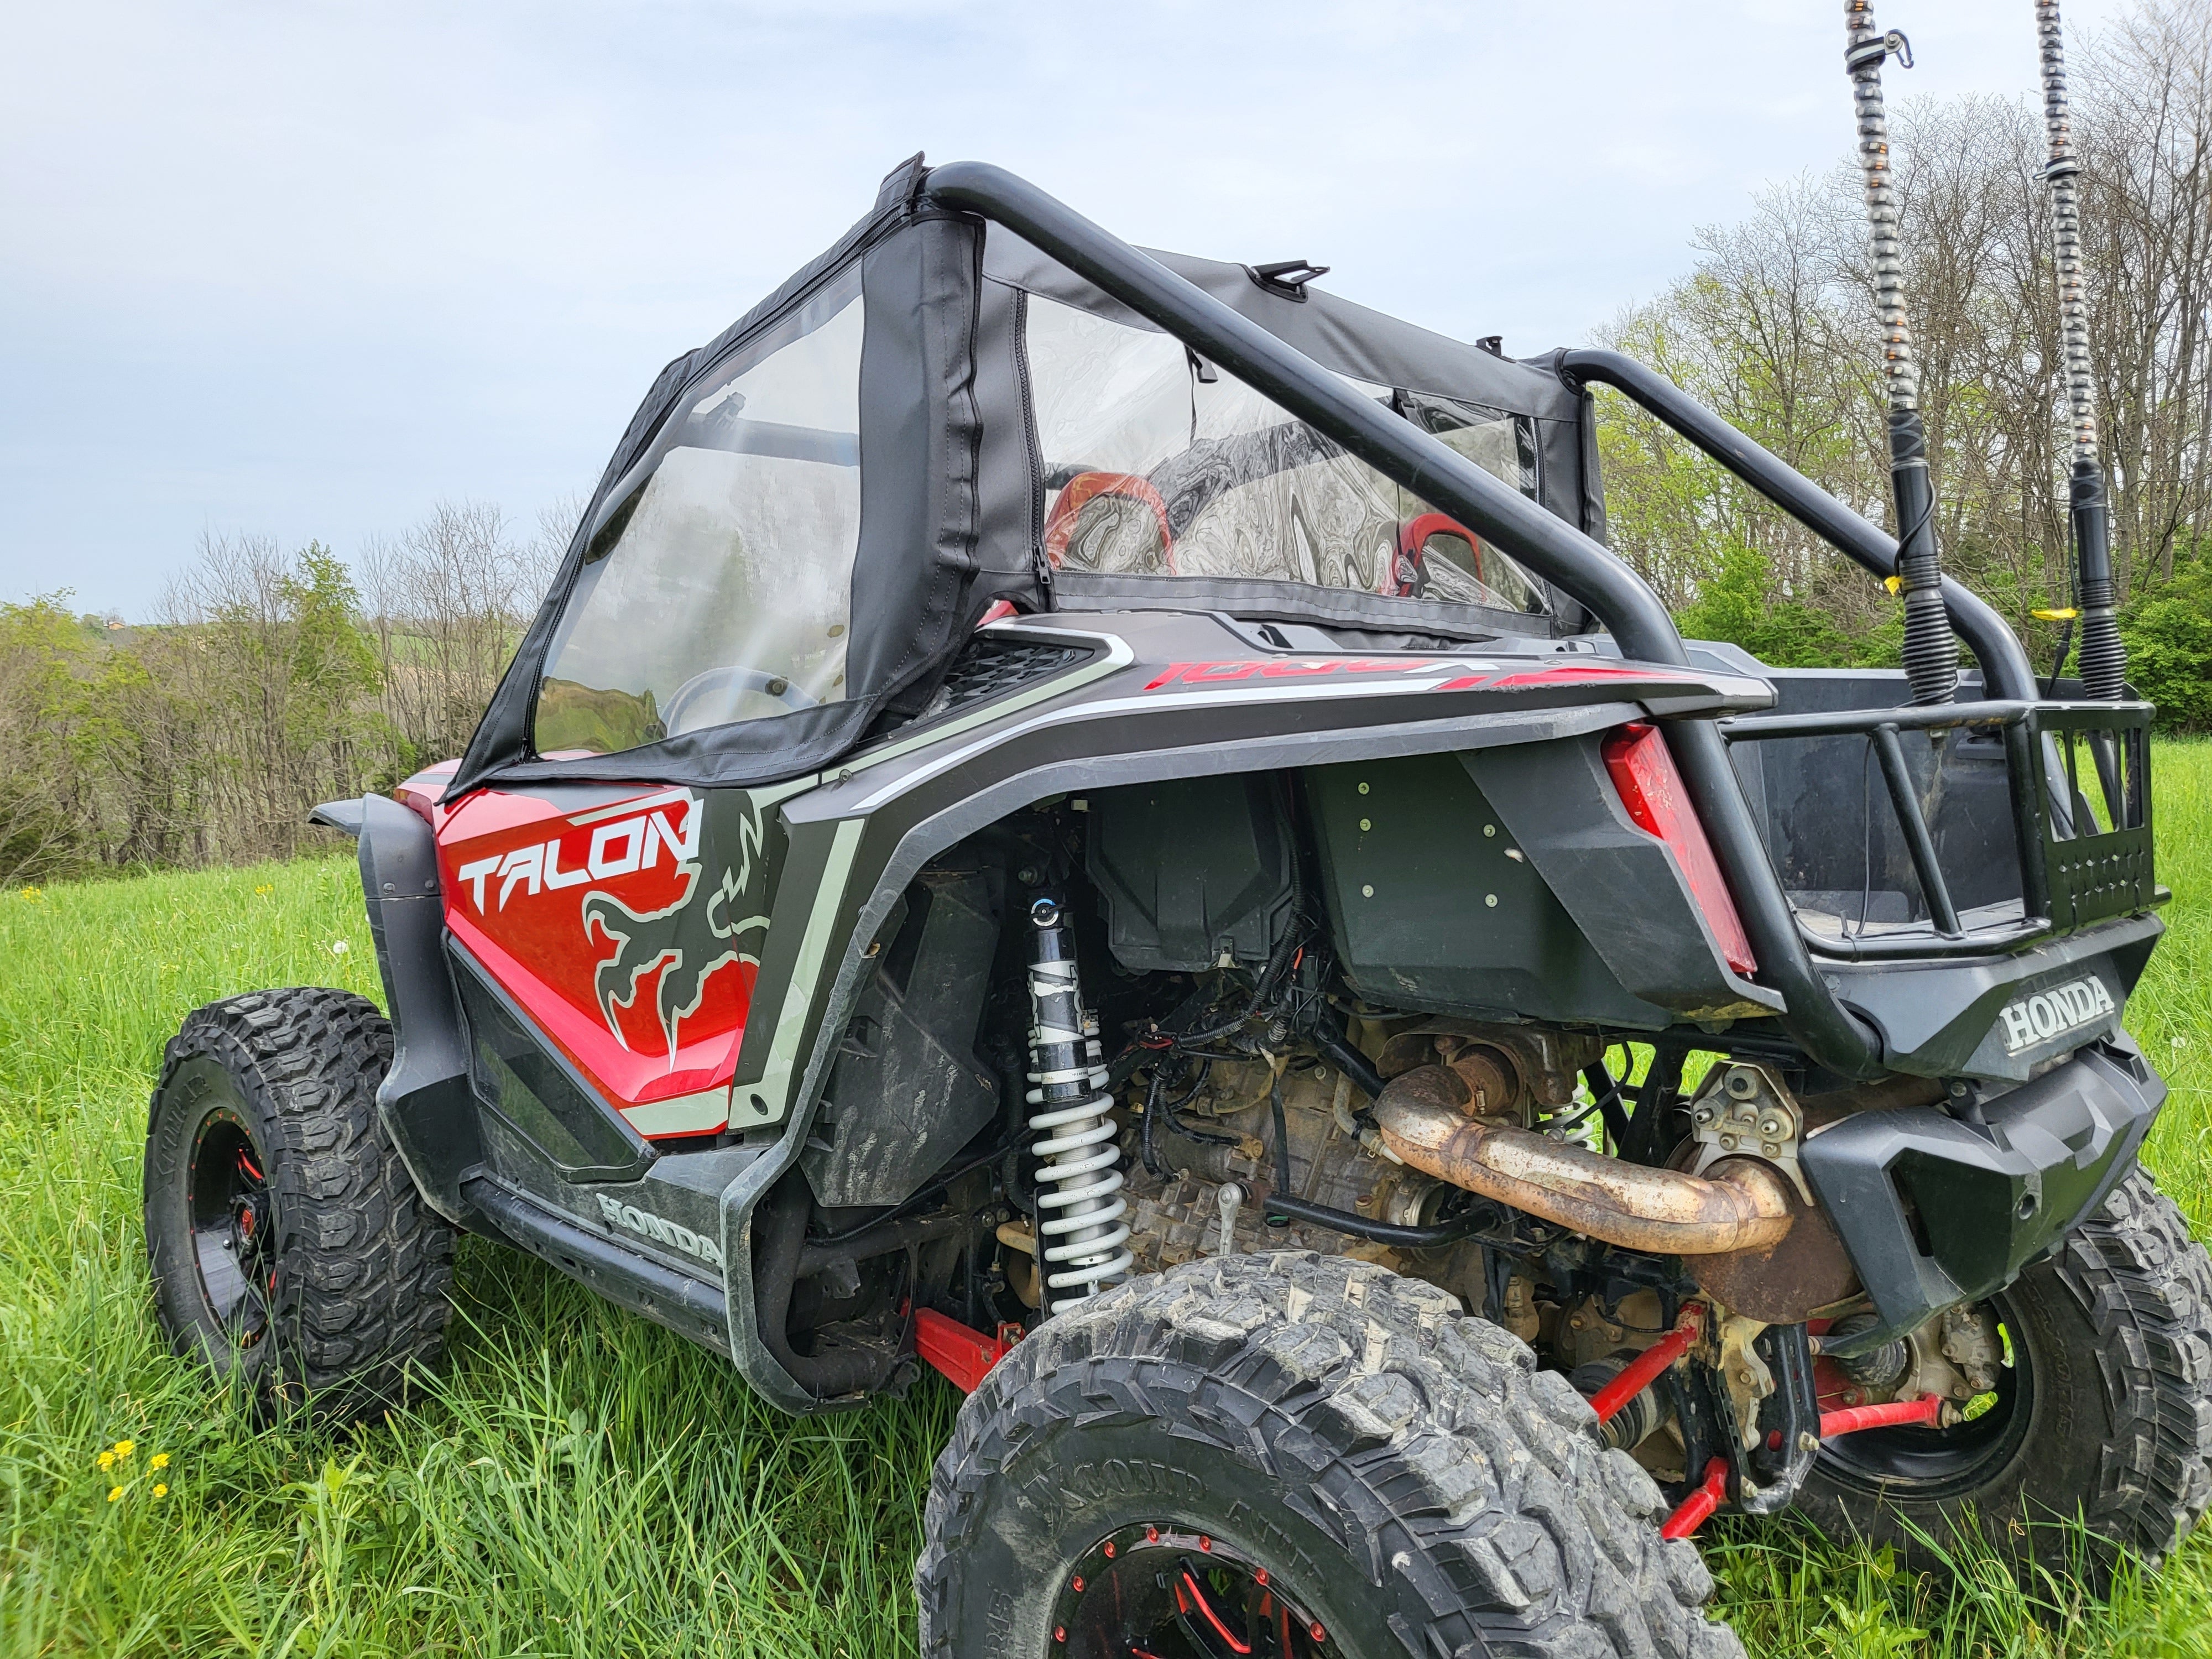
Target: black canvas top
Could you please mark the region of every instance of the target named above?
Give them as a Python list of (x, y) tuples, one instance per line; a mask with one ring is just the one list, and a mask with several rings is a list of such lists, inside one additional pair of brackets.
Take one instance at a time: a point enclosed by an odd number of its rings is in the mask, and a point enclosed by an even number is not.
[[(1018, 321), (1003, 296), (1035, 294), (1133, 327), (1149, 325), (1009, 231), (933, 207), (919, 155), (891, 172), (868, 216), (734, 325), (662, 369), (611, 456), (554, 581), (447, 792), (450, 799), (487, 781), (593, 778), (744, 786), (830, 765), (885, 717), (921, 708), (984, 610), (1003, 598), (1028, 611), (1084, 601), (1044, 579), (1042, 461), (1032, 441)], [(688, 392), (857, 264), (867, 304), (860, 377), (860, 506), (843, 700), (660, 737), (609, 756), (541, 759), (532, 732), (540, 677), (583, 566), (611, 550), (646, 484), (677, 440)], [(1528, 419), (1538, 437), (1541, 504), (1594, 536), (1603, 531), (1587, 396), (1567, 387), (1546, 359), (1518, 362), (1410, 325), (1308, 286), (1297, 299), (1269, 289), (1241, 264), (1159, 252), (1152, 257), (1329, 370), (1380, 387), (1446, 398)], [(1359, 628), (1451, 627), (1446, 605), (1316, 589), (1313, 617)], [(1532, 621), (1545, 632), (1587, 627), (1581, 607), (1553, 589), (1552, 617)], [(1091, 605), (1119, 601), (1140, 577), (1088, 576)], [(1525, 633), (1533, 619), (1499, 615), (1498, 628)]]
[[(1577, 421), (1580, 398), (1541, 365), (1525, 364), (1414, 325), (1306, 284), (1297, 301), (1267, 289), (1243, 264), (1146, 248), (1148, 256), (1247, 317), (1328, 369), (1380, 386), (1438, 394), (1547, 420)], [(984, 275), (1132, 326), (1152, 329), (1152, 325), (1007, 229), (993, 226), (986, 238)]]
[[(1380, 387), (1446, 398), (1532, 419), (1541, 459), (1539, 499), (1547, 508), (1602, 543), (1607, 538), (1589, 393), (1566, 383), (1555, 368), (1559, 351), (1526, 361), (1510, 359), (1376, 311), (1305, 283), (1290, 296), (1243, 264), (1146, 248), (1147, 255), (1328, 370)], [(986, 234), (984, 276), (1131, 327), (1153, 331), (1155, 326), (1003, 226), (992, 226)], [(1352, 622), (1359, 595), (1316, 596), (1304, 606), (1316, 621)], [(1367, 618), (1372, 626), (1439, 627), (1448, 614), (1434, 605), (1425, 618), (1402, 601), (1390, 605), (1391, 618)], [(1591, 624), (1580, 604), (1546, 583), (1565, 632), (1585, 631)], [(1089, 578), (1084, 585), (1110, 599), (1126, 596), (1128, 581)], [(1252, 600), (1223, 586), (1219, 598), (1241, 611)], [(1493, 612), (1481, 620), (1517, 632), (1524, 624)]]

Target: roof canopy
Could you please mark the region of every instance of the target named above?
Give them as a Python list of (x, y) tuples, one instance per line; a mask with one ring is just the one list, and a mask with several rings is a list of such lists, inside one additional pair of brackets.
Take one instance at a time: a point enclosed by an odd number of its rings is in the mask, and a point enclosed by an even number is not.
[[(1378, 633), (1565, 632), (1589, 625), (1580, 606), (1557, 592), (1517, 612), (1359, 587), (1176, 574), (1171, 588), (1145, 570), (1066, 568), (1048, 548), (1047, 495), (1065, 490), (1039, 447), (1024, 319), (1033, 299), (1157, 336), (1159, 331), (1007, 229), (933, 204), (919, 155), (892, 172), (867, 216), (728, 330), (663, 368), (611, 459), (548, 595), (479, 727), (449, 794), (489, 781), (605, 778), (704, 784), (759, 784), (829, 765), (891, 716), (921, 709), (982, 612), (1000, 599), (1025, 609), (1161, 603), (1279, 615)], [(670, 520), (671, 458), (718, 453), (726, 491), (792, 478), (810, 461), (842, 464), (847, 543), (822, 556), (850, 601), (806, 652), (803, 673), (755, 659), (718, 671), (787, 699), (685, 730), (678, 710), (705, 706), (694, 672), (681, 684), (568, 684), (562, 695), (625, 735), (614, 756), (540, 754), (541, 684), (587, 605), (610, 605), (611, 570), (646, 559), (647, 526)], [(1603, 533), (1586, 400), (1542, 360), (1519, 362), (1413, 326), (1312, 288), (1270, 283), (1240, 264), (1156, 252), (1152, 258), (1324, 368), (1383, 398), (1424, 397), (1509, 417), (1522, 445), (1522, 490), (1578, 529)], [(742, 374), (848, 291), (860, 295), (866, 317), (854, 324), (858, 437), (740, 415)], [(702, 593), (702, 610), (782, 603), (770, 554), (776, 513), (735, 514), (716, 540), (693, 526), (689, 544), (763, 560), (753, 587)], [(1286, 416), (1314, 442), (1294, 454), (1271, 439), (1278, 472), (1343, 453)], [(782, 471), (732, 466), (734, 452), (776, 457)], [(1140, 479), (1093, 489), (1139, 502), (1150, 486)], [(1153, 494), (1165, 540), (1170, 505)], [(781, 689), (811, 674), (805, 699)], [(1194, 356), (1195, 378), (1216, 379)]]

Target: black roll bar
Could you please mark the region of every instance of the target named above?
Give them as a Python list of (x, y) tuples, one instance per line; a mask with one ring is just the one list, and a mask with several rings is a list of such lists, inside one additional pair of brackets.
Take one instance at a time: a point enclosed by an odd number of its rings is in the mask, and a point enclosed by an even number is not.
[(1628, 659), (1686, 668), (1690, 662), (1669, 612), (1638, 575), (1583, 533), (1458, 454), (1435, 437), (1346, 384), (1255, 323), (1037, 188), (994, 166), (957, 161), (931, 169), (924, 188), (939, 204), (969, 210), (1006, 226), (1112, 296), (1267, 396), (1413, 493), (1504, 548), (1536, 574), (1559, 585), (1603, 621)]
[[(1415, 426), (1359, 393), (1273, 334), (1034, 185), (993, 165), (957, 161), (930, 169), (923, 188), (936, 205), (974, 213), (1012, 230), (1097, 287), (1265, 394), (1397, 483), (1455, 518), (1580, 601), (1605, 623), (1628, 659), (1685, 668), (1689, 658), (1670, 615), (1650, 586), (1596, 541), (1534, 504)], [(1692, 719), (1666, 722), (1666, 737), (1727, 878), (1765, 979), (1786, 1000), (1785, 1027), (1818, 1063), (1841, 1074), (1861, 1079), (1881, 1075), (1880, 1040), (1867, 1024), (1843, 1008), (1814, 969), (1714, 722)]]
[[(1874, 574), (1886, 579), (1896, 574), (1899, 548), (1894, 539), (1648, 367), (1620, 353), (1597, 349), (1570, 349), (1555, 359), (1559, 374), (1571, 382), (1597, 382), (1610, 386), (1654, 415), (1686, 440), (1823, 539)], [(2033, 701), (2039, 696), (2032, 667), (2016, 636), (1991, 606), (1948, 575), (1942, 582), (1943, 600), (1955, 630), (1966, 640), (1983, 669), (1985, 696)]]

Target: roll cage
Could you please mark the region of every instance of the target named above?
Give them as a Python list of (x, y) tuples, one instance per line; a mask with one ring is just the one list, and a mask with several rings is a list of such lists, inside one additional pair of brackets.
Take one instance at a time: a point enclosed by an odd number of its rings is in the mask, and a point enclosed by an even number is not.
[[(2000, 616), (1958, 583), (1946, 580), (1945, 605), (1997, 700), (1929, 711), (1859, 710), (1826, 718), (1821, 732), (1863, 735), (1884, 755), (1884, 783), (1902, 823), (1931, 913), (1929, 928), (1849, 952), (1857, 959), (1944, 957), (2014, 951), (2163, 900), (2152, 878), (2144, 707), (2043, 699), (2024, 652)], [(1588, 608), (1631, 659), (1686, 668), (1691, 659), (1668, 611), (1645, 583), (1595, 539), (1522, 495), (1416, 426), (1360, 393), (1252, 320), (1033, 185), (994, 166), (962, 161), (931, 169), (923, 185), (930, 202), (1005, 226), (1142, 317), (1261, 392), (1353, 455), (1505, 552)], [(1873, 1079), (1886, 1069), (1881, 1034), (1836, 994), (1816, 966), (1814, 952), (1836, 953), (1800, 921), (1778, 878), (1729, 756), (1729, 745), (1809, 733), (1785, 716), (1668, 721), (1662, 730), (1733, 893), (1765, 980), (1786, 1000), (1783, 1025), (1815, 1062), (1846, 1078)], [(2002, 732), (2023, 896), (2018, 919), (1969, 929), (1949, 905), (1919, 799), (1904, 768), (1890, 763), (1899, 729), (1976, 726)], [(1565, 351), (1553, 361), (1565, 380), (1607, 384), (1652, 411), (1691, 442), (1877, 577), (1896, 574), (1895, 541), (1657, 375), (1614, 352)], [(2127, 781), (2101, 825), (2081, 802), (2072, 746), (2047, 740), (2056, 732), (2096, 733), (2105, 749), (2128, 754)]]
[[(1584, 527), (1602, 532), (1585, 420), (1574, 437), (1559, 407), (1593, 382), (1621, 391), (1875, 575), (1893, 575), (1899, 556), (1893, 539), (1655, 374), (1615, 353), (1567, 350), (1520, 364), (1331, 301), (1310, 307), (1262, 292), (1253, 272), (1143, 252), (1004, 169), (966, 161), (928, 169), (918, 157), (892, 173), (869, 217), (717, 341), (671, 364), (632, 422), (540, 611), (445, 794), (450, 802), (482, 785), (602, 781), (750, 787), (820, 772), (922, 710), (985, 611), (1009, 599), (1024, 610), (1206, 610), (1263, 619), (1288, 614), (1364, 633), (1425, 627), (1475, 641), (1547, 630), (1543, 619), (1462, 605), (1273, 581), (1056, 573), (1048, 552), (1069, 526), (1048, 521), (1034, 429), (991, 414), (1029, 397), (1016, 318), (993, 317), (984, 230), (997, 226), (1054, 269), (1039, 284), (1133, 316), (1238, 380), (1424, 506), (1413, 522), (1492, 545), (1608, 630), (1624, 659), (1662, 667), (1690, 667), (1689, 652), (1659, 597)], [(533, 739), (538, 683), (581, 570), (608, 547), (696, 388), (830, 287), (857, 274), (868, 307), (860, 370), (862, 477), (844, 700), (649, 739), (611, 755), (543, 755)], [(1945, 605), (1981, 666), (1984, 700), (1917, 715), (1863, 704), (1821, 717), (1826, 736), (1860, 741), (1881, 769), (1926, 911), (1924, 923), (1845, 940), (1807, 922), (1775, 866), (1774, 823), (1753, 809), (1742, 773), (1754, 750), (1807, 734), (1803, 714), (1666, 720), (1664, 738), (1735, 900), (1765, 984), (1785, 1002), (1781, 1025), (1808, 1058), (1840, 1078), (1870, 1079), (1894, 1067), (1880, 1026), (1839, 988), (1833, 965), (2018, 952), (2163, 900), (2152, 878), (2145, 706), (2043, 696), (2017, 640), (1988, 605), (1947, 580)], [(1418, 383), (1425, 353), (1450, 366), (1448, 379), (1518, 385), (1551, 401), (1553, 439), (1583, 445), (1576, 499), (1531, 500), (1359, 382)], [(2020, 885), (2006, 913), (1950, 902), (1927, 820), (1945, 763), (1897, 764), (1900, 730), (1968, 727), (2000, 749)], [(2075, 747), (2086, 742), (2109, 805), (2100, 816), (2081, 792)], [(1138, 515), (1173, 516), (1129, 478), (1116, 485)]]

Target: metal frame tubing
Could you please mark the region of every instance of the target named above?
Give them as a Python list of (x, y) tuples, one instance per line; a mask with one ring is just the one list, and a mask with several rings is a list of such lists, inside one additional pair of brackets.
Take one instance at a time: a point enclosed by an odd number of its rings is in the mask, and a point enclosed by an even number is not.
[[(974, 213), (1011, 229), (1097, 287), (1270, 398), (1395, 482), (1453, 516), (1583, 603), (1606, 624), (1628, 659), (1686, 668), (1689, 658), (1669, 613), (1648, 586), (1598, 543), (1513, 490), (1415, 426), (1361, 394), (1263, 328), (1025, 180), (988, 163), (955, 162), (930, 170), (924, 189), (936, 205)], [(1786, 999), (1785, 1026), (1819, 1064), (1856, 1079), (1881, 1074), (1880, 1041), (1869, 1026), (1844, 1009), (1815, 972), (1718, 733), (1711, 720), (1668, 721), (1665, 733), (1731, 888), (1765, 979)]]
[[(1622, 393), (1827, 543), (1879, 577), (1895, 575), (1899, 549), (1894, 539), (1648, 367), (1616, 351), (1572, 348), (1558, 358), (1560, 374), (1575, 381), (1597, 381)], [(1980, 664), (1988, 696), (2030, 701), (2039, 696), (2033, 671), (2016, 636), (1995, 610), (1959, 582), (1946, 576), (1942, 592), (1952, 622)]]

